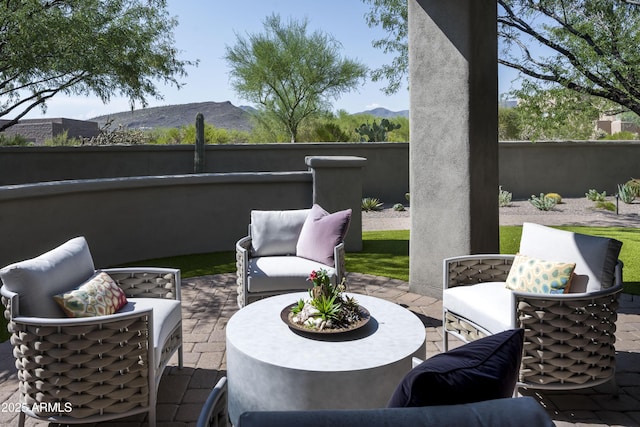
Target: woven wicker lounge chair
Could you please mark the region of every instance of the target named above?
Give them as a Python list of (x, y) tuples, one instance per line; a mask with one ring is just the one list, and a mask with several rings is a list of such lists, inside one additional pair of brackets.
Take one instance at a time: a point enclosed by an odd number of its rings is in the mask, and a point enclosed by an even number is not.
[(575, 389), (593, 386), (613, 379), (615, 371), (615, 334), (619, 293), (622, 289), (622, 264), (617, 258), (622, 244), (616, 240), (578, 234), (533, 224), (524, 223), (519, 254), (554, 261), (576, 263), (569, 293), (554, 294), (538, 293), (507, 289), (506, 285), (515, 255), (472, 255), (444, 259), (443, 310), (444, 338), (443, 344), (446, 352), (449, 334), (467, 342), (514, 327), (525, 329), (525, 344), (518, 385), (522, 387), (545, 389)]
[(305, 291), (310, 288), (309, 275), (313, 270), (325, 269), (335, 283), (340, 283), (344, 275), (345, 252), (343, 240), (348, 228), (351, 214), (350, 210), (329, 214), (317, 205), (310, 209), (278, 211), (252, 211), (248, 235), (240, 239), (236, 244), (236, 251), (238, 306), (242, 307), (254, 301), (266, 297), (291, 292)]
[[(63, 424), (92, 423), (147, 412), (150, 427), (156, 425), (156, 393), (163, 370), (174, 353), (178, 352), (179, 366), (182, 367), (182, 338), (179, 270), (156, 268), (132, 268), (96, 270), (85, 239), (79, 236), (36, 258), (9, 265), (0, 270), (1, 292), (18, 371), (22, 410), (19, 417), (19, 425), (24, 426), (25, 414), (37, 419)], [(108, 286), (123, 289), (127, 302), (116, 313), (89, 317), (68, 317), (52, 296), (67, 295), (80, 285), (90, 283), (93, 287), (95, 277), (103, 277), (103, 271), (112, 279)], [(77, 295), (90, 297), (82, 310), (93, 310), (95, 301), (106, 300), (84, 287)]]

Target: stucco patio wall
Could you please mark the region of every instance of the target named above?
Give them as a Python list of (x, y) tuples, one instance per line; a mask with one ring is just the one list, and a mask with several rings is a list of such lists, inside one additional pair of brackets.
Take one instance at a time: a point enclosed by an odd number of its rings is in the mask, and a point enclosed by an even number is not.
[[(0, 185), (16, 184), (69, 179), (88, 179), (133, 176), (187, 174), (193, 172), (194, 145), (170, 146), (150, 146), (41, 147), (0, 147)], [(408, 190), (409, 180), (408, 143), (303, 143), (287, 144), (206, 145), (205, 172), (212, 173), (306, 171), (305, 158), (309, 156), (354, 156), (367, 158), (366, 167), (362, 170), (363, 192), (364, 197), (376, 197), (388, 203), (406, 202), (404, 196)]]
[(307, 171), (198, 174), (68, 180), (5, 186), (0, 186), (0, 267), (15, 261), (35, 256), (73, 237), (82, 235), (87, 238), (98, 267), (158, 257), (235, 250), (235, 242), (247, 235), (251, 210), (279, 210), (308, 208), (315, 202), (330, 212), (352, 208), (351, 226), (345, 240), (345, 250), (358, 251), (362, 249), (362, 224), (360, 206), (362, 195), (362, 171), (368, 160), (353, 156), (309, 156), (304, 159)]
[(499, 181), (504, 189), (513, 193), (513, 197), (519, 199), (527, 199), (534, 195), (551, 192), (559, 193), (564, 197), (583, 197), (589, 189), (595, 189), (600, 192), (605, 191), (611, 195), (617, 193), (617, 184), (622, 184), (632, 178), (640, 178), (640, 141), (609, 141), (605, 142), (583, 141), (555, 143), (501, 142), (499, 146)]
[(56, 246), (70, 238), (83, 235), (87, 238), (96, 266), (103, 267), (125, 262), (166, 256), (234, 250), (236, 241), (246, 235), (251, 209), (292, 209), (309, 207), (312, 201), (312, 172), (281, 172), (277, 173), (216, 174), (141, 177), (62, 181), (0, 187), (0, 267), (15, 261), (32, 257)]
[[(640, 177), (637, 159), (640, 158), (640, 141), (617, 141), (602, 142), (586, 141), (553, 143), (503, 142), (499, 144), (499, 181), (503, 188), (513, 193), (514, 198), (525, 199), (543, 192), (557, 192), (566, 197), (582, 197), (590, 188), (615, 194), (617, 184), (625, 182), (632, 177)], [(0, 147), (0, 185), (16, 184), (67, 179), (87, 179), (132, 176), (184, 174), (193, 172), (193, 146), (111, 146), (103, 147)], [(404, 202), (404, 195), (409, 186), (408, 160), (409, 156), (409, 143), (299, 143), (295, 144), (260, 144), (207, 146), (206, 171), (211, 173), (265, 171), (306, 171), (305, 157), (310, 155), (327, 156), (359, 156), (367, 159), (366, 167), (362, 170), (363, 196), (377, 197), (388, 203)]]

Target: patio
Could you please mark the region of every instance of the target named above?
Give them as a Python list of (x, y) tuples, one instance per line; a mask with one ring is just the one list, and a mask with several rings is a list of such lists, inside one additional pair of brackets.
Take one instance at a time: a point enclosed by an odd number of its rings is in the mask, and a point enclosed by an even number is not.
[[(235, 274), (220, 275), (183, 279), (182, 287), (185, 366), (182, 370), (170, 366), (164, 373), (158, 396), (158, 426), (193, 426), (211, 388), (225, 372), (225, 326), (229, 318), (237, 311), (235, 281)], [(620, 393), (618, 397), (613, 395), (613, 388), (608, 385), (571, 392), (522, 392), (538, 399), (558, 426), (595, 426), (612, 425), (633, 426), (640, 425), (640, 296), (621, 295), (616, 348), (618, 353), (616, 378)], [(397, 280), (354, 273), (348, 275), (350, 291), (379, 297), (405, 306), (417, 315), (425, 325), (427, 336), (427, 358), (441, 351), (441, 300), (408, 292), (408, 283)], [(0, 413), (0, 426), (17, 425), (17, 413), (12, 412), (12, 405), (19, 402), (14, 362), (9, 343), (2, 343), (0, 347), (0, 401), (4, 403)], [(98, 425), (129, 426), (145, 426), (143, 415)], [(36, 422), (27, 416), (26, 426), (48, 426), (43, 422)]]

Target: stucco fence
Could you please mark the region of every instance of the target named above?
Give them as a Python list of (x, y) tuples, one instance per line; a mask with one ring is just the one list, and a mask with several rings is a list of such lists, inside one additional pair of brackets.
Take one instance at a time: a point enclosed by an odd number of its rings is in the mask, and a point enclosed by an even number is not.
[[(348, 249), (357, 251), (361, 244), (361, 221), (359, 202), (362, 196), (375, 196), (388, 203), (402, 202), (408, 189), (408, 144), (397, 143), (327, 144), (297, 144), (207, 146), (206, 174), (193, 174), (193, 146), (71, 147), (0, 147), (0, 265), (32, 256), (77, 235), (86, 235), (98, 266), (163, 256), (233, 250), (235, 241), (246, 234), (250, 209), (292, 209), (310, 206), (315, 201), (331, 211), (352, 207), (355, 218), (349, 233)], [(500, 184), (517, 198), (526, 198), (541, 192), (557, 192), (566, 197), (582, 197), (591, 188), (613, 194), (618, 184), (639, 175), (640, 144), (636, 142), (576, 142), (572, 143), (500, 143)]]
[[(632, 177), (640, 177), (640, 141), (611, 141), (605, 142), (585, 141), (552, 143), (504, 142), (499, 143), (499, 181), (503, 188), (513, 193), (514, 198), (524, 199), (541, 192), (556, 192), (565, 197), (582, 197), (590, 188), (614, 194), (617, 184), (623, 183)], [(194, 146), (109, 146), (105, 147), (0, 147), (0, 185), (31, 183), (58, 180), (190, 174), (193, 170)], [(362, 173), (363, 195), (378, 198), (388, 203), (404, 202), (404, 195), (409, 189), (409, 143), (297, 143), (285, 144), (216, 145), (206, 147), (206, 172), (213, 173), (303, 171), (307, 169), (304, 160), (306, 156), (355, 156), (367, 158), (367, 164)]]

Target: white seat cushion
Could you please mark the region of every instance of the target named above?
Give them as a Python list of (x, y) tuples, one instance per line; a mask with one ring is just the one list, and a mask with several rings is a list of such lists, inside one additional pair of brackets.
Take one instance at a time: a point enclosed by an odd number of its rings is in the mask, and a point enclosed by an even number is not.
[(150, 308), (153, 310), (153, 322), (154, 328), (153, 332), (155, 364), (160, 360), (163, 344), (174, 328), (181, 322), (181, 305), (180, 301), (167, 299), (155, 298), (129, 298), (127, 304), (117, 312), (120, 313), (144, 310)]
[(615, 275), (615, 267), (622, 243), (614, 239), (580, 234), (531, 223), (524, 223), (519, 251), (521, 255), (553, 261), (575, 263), (574, 276), (571, 283), (570, 292), (574, 293), (583, 292), (594, 292), (613, 286)]
[(515, 298), (511, 290), (507, 289), (505, 282), (486, 282), (474, 285), (461, 286), (445, 289), (443, 293), (443, 308), (469, 320), (493, 334), (516, 327), (515, 312)]
[(269, 256), (267, 257), (259, 257), (250, 259), (247, 284), (249, 292), (278, 291), (304, 290), (308, 289), (313, 285), (307, 279), (312, 271), (322, 269), (326, 270), (335, 283), (335, 269), (329, 266), (303, 258), (294, 256)]

